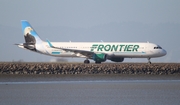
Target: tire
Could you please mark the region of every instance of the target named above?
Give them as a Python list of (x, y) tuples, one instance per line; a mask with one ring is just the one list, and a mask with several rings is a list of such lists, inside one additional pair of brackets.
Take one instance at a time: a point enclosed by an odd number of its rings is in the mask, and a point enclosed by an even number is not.
[(84, 60), (84, 64), (89, 64), (91, 62), (88, 60)]

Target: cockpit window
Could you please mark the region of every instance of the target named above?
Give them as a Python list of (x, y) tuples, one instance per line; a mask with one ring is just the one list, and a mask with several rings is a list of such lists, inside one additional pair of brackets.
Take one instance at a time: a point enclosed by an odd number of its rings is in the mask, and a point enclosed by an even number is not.
[(159, 45), (158, 47), (154, 47), (154, 49), (162, 49)]

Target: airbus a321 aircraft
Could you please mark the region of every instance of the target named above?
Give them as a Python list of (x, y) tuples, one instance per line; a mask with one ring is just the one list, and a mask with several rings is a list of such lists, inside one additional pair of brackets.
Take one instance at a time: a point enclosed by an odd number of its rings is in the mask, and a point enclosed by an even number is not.
[(123, 62), (125, 57), (126, 58), (146, 58), (148, 59), (148, 63), (151, 63), (150, 59), (152, 58), (159, 57), (166, 55), (166, 51), (159, 46), (159, 45), (147, 42), (144, 43), (140, 42), (56, 42), (44, 41), (40, 39), (40, 38), (28, 21), (24, 20), (21, 21), (22, 26), (22, 30), (24, 35), (25, 41), (25, 43), (18, 44), (14, 44), (21, 48), (39, 53), (52, 56), (59, 57), (80, 57), (85, 58), (84, 63), (90, 63), (89, 59), (94, 60), (96, 64), (97, 63), (105, 62), (106, 60), (110, 60), (114, 62)]

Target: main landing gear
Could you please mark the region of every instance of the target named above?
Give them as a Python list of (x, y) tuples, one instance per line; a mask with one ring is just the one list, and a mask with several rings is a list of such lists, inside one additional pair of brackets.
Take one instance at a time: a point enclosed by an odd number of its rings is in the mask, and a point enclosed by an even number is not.
[(87, 58), (85, 61), (84, 59), (84, 64), (89, 64), (90, 62)]
[(101, 62), (97, 61), (94, 62), (97, 64), (101, 64)]
[(152, 58), (148, 58), (148, 64), (152, 64), (151, 63), (150, 59)]
[[(89, 64), (90, 62), (87, 57), (85, 61), (84, 59), (84, 64)], [(96, 64), (101, 64), (101, 62), (99, 61), (95, 61)]]

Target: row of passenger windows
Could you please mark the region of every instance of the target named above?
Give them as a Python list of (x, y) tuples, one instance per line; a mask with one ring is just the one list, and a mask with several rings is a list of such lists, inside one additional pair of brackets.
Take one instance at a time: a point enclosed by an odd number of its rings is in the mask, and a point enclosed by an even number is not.
[[(78, 48), (76, 47), (59, 47), (62, 48)], [(81, 48), (93, 48), (91, 47), (78, 47)]]
[(163, 49), (160, 47), (154, 47), (154, 49)]
[[(74, 48), (74, 49), (78, 47), (60, 47), (61, 48), (68, 48), (73, 49)], [(97, 48), (95, 47), (79, 47), (82, 48)], [(154, 47), (154, 49), (163, 49), (160, 47)], [(144, 49), (144, 47), (140, 47), (140, 49)]]

